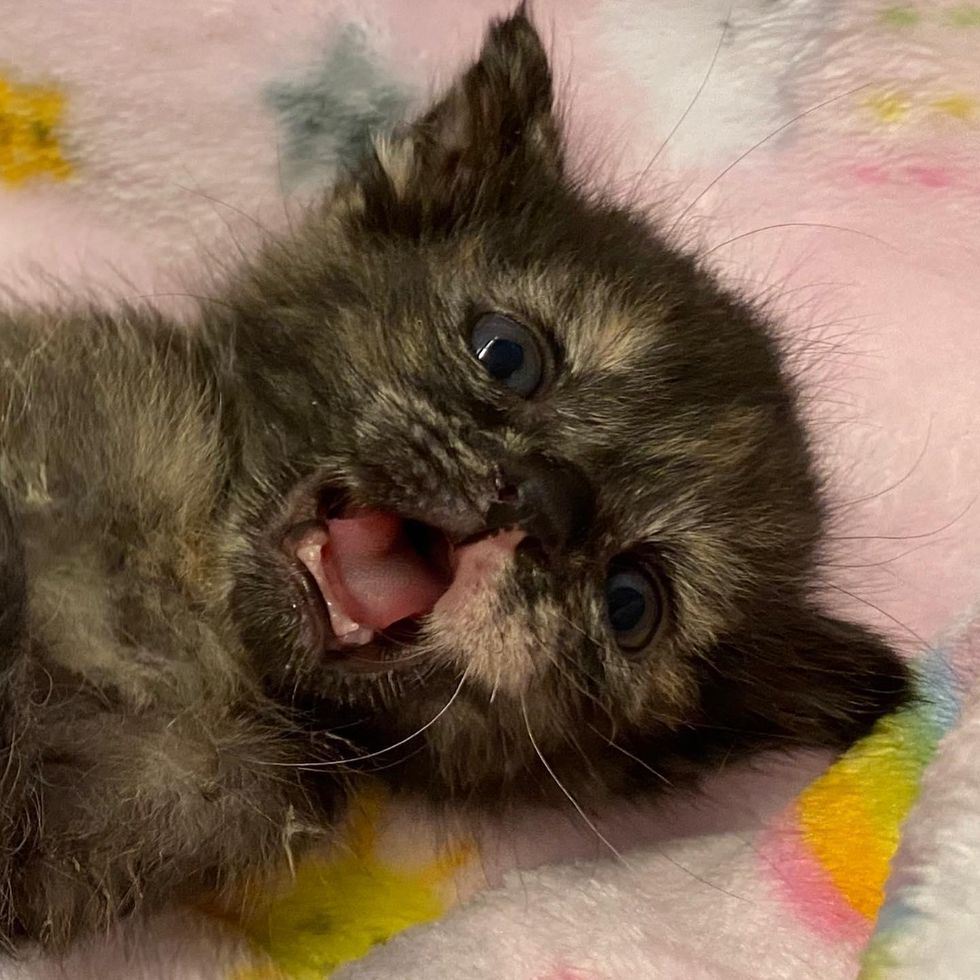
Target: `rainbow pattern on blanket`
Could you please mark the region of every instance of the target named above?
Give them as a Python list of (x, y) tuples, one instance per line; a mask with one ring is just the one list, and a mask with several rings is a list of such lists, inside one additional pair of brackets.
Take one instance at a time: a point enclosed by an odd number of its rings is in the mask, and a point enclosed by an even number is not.
[(879, 967), (887, 961), (888, 918), (885, 914), (873, 939), (872, 933), (883, 904), (891, 860), (898, 846), (902, 822), (918, 795), (920, 778), (941, 737), (952, 727), (959, 713), (962, 686), (957, 667), (957, 651), (968, 630), (958, 630), (950, 641), (926, 652), (919, 664), (919, 699), (911, 708), (882, 720), (873, 733), (847, 753), (801, 793), (767, 835), (760, 856), (783, 898), (809, 927), (827, 941), (851, 943), (857, 951), (871, 940), (865, 952), (862, 979), (871, 980), (882, 975)]

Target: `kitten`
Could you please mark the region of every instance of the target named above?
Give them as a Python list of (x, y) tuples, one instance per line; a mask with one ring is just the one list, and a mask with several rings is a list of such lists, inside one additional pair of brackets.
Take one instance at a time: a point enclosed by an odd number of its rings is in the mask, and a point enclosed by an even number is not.
[(635, 215), (584, 191), (567, 173), (546, 54), (523, 10), (491, 27), (478, 61), (414, 124), (374, 145), (373, 155), (329, 191), (295, 234), (267, 245), (188, 329), (147, 310), (14, 312), (0, 318), (0, 638), (4, 659), (0, 930), (56, 946), (129, 912), (263, 871), (327, 827), (358, 759), (381, 764), (394, 785), (456, 800), (501, 804), (518, 796), (560, 801), (551, 773), (585, 803), (649, 788), (652, 767), (672, 780), (719, 758), (776, 745), (846, 746), (907, 697), (906, 668), (877, 635), (820, 612), (812, 595), (824, 512), (795, 393), (767, 323)]

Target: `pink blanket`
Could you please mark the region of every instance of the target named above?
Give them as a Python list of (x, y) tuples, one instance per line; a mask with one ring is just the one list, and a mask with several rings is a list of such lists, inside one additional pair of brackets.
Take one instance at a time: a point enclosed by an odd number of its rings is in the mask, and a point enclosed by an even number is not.
[[(980, 179), (980, 6), (955, 0), (903, 4), (869, 0), (537, 0), (533, 13), (553, 49), (577, 161), (613, 190), (648, 208), (740, 290), (763, 299), (780, 316), (810, 397), (813, 422), (833, 483), (838, 517), (825, 569), (828, 599), (889, 632), (922, 666), (927, 701), (893, 720), (828, 770), (822, 758), (787, 760), (714, 778), (703, 797), (605, 814), (595, 833), (573, 814), (532, 814), (505, 827), (446, 829), (370, 796), (354, 813), (341, 848), (308, 861), (277, 891), (255, 897), (255, 914), (233, 921), (190, 910), (95, 942), (63, 962), (0, 963), (0, 977), (205, 977), (488, 978), (583, 980), (660, 977), (913, 977), (942, 962), (941, 977), (980, 976), (980, 881), (962, 869), (980, 866), (980, 841), (970, 833), (980, 802), (967, 760), (980, 738), (975, 678), (980, 656)], [(290, 211), (364, 144), (365, 134), (400, 117), (474, 52), (488, 16), (509, 10), (501, 0), (71, 0), (0, 0), (0, 284), (28, 300), (67, 295), (143, 296), (177, 311), (267, 230), (285, 227)], [(881, 920), (874, 931), (900, 829), (939, 739), (950, 730), (912, 816)]]

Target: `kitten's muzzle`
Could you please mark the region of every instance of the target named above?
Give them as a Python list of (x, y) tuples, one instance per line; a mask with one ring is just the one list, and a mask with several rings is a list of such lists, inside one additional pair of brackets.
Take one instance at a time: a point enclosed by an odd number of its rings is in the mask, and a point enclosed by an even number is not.
[(554, 460), (542, 455), (523, 456), (500, 463), (497, 484), (497, 498), (489, 507), (486, 516), (486, 527), (489, 531), (512, 526), (524, 531), (530, 541), (536, 541), (549, 556), (556, 557), (581, 544), (594, 517), (596, 504), (594, 488), (581, 470), (573, 464)]
[(410, 499), (407, 507), (383, 498), (304, 483), (289, 514), (279, 548), (291, 561), (304, 591), (306, 618), (315, 648), (343, 669), (388, 670), (399, 660), (412, 665), (411, 656), (392, 658), (388, 647), (404, 653), (428, 616), (452, 617), (459, 608), (471, 602), (521, 553), (537, 561), (557, 563), (586, 538), (596, 507), (595, 490), (577, 466), (539, 454), (530, 454), (487, 465), (481, 481), (475, 479), (468, 494), (440, 499), (431, 510)]

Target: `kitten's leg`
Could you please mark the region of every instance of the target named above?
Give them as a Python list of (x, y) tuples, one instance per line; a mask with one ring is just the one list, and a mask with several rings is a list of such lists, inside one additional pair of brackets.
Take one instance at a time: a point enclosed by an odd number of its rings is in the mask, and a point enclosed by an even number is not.
[(211, 712), (201, 704), (191, 713), (129, 715), (108, 710), (100, 698), (75, 692), (67, 696), (58, 692), (34, 712), (36, 782), (29, 789), (17, 822), (21, 847), (8, 863), (7, 937), (33, 939), (56, 949), (80, 934), (104, 930), (119, 916), (168, 904), (213, 888), (220, 890), (247, 876), (282, 864), (293, 849), (309, 841), (322, 825), (323, 812), (302, 790), (287, 747), (252, 718), (225, 708)]

